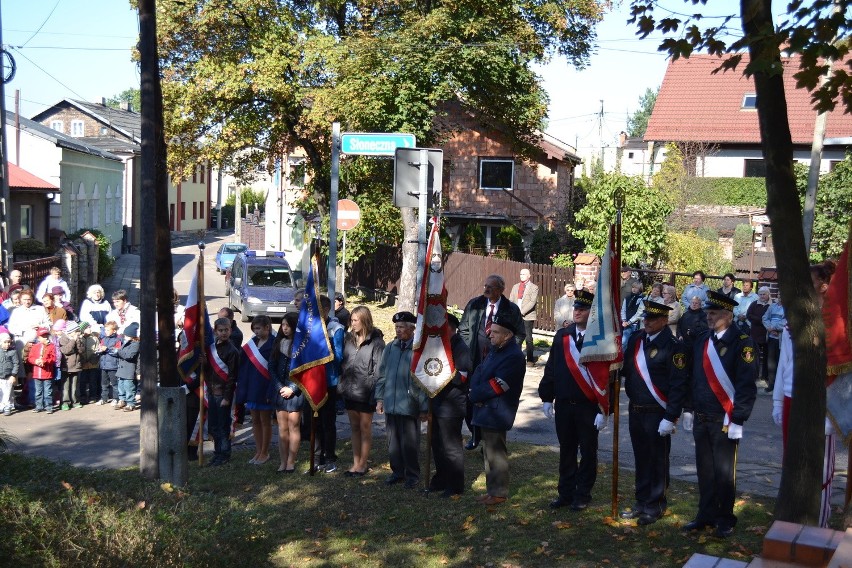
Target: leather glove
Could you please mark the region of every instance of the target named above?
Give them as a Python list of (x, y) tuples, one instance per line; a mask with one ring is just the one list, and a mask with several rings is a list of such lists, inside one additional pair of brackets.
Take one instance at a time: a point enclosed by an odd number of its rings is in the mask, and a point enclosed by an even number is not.
[(553, 404), (549, 402), (544, 402), (542, 408), (544, 415), (548, 420), (554, 418), (554, 411)]
[(826, 417), (825, 420), (825, 436), (828, 436), (834, 434), (835, 432), (833, 425), (830, 419)]
[(734, 440), (738, 440), (742, 438), (743, 430), (743, 426), (732, 423), (728, 425), (728, 429), (727, 434), (729, 439)]
[(594, 424), (595, 428), (599, 431), (603, 430), (606, 426), (606, 417), (602, 414), (598, 413), (594, 420)]
[(692, 432), (694, 423), (694, 418), (693, 413), (689, 412), (683, 412), (682, 417), (682, 424), (685, 432)]
[(780, 402), (774, 402), (773, 404), (772, 417), (774, 422), (777, 426), (781, 426), (782, 424), (783, 404)]
[(190, 391), (187, 385), (185, 384), (181, 386), (181, 390), (183, 390), (184, 394), (187, 395), (191, 392)]
[(659, 425), (658, 433), (661, 437), (665, 437), (671, 435), (674, 431), (675, 427), (674, 423), (666, 419), (662, 419)]

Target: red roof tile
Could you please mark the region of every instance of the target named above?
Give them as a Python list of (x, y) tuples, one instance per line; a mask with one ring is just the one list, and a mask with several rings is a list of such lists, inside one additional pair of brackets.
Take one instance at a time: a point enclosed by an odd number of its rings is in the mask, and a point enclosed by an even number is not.
[[(670, 62), (664, 78), (644, 137), (646, 141), (704, 141), (718, 143), (760, 143), (757, 111), (742, 109), (743, 95), (755, 93), (754, 81), (742, 75), (742, 70), (749, 60), (745, 54), (737, 70), (711, 74), (719, 66), (722, 59), (708, 55), (694, 55), (686, 59), (682, 58)], [(785, 91), (793, 143), (811, 145), (813, 137), (814, 122), (817, 114), (812, 107), (810, 93), (805, 89), (796, 89), (793, 75), (799, 68), (799, 57), (783, 58)], [(829, 116), (825, 138), (852, 137), (852, 115), (843, 113), (840, 104)]]
[(9, 188), (34, 189), (45, 189), (58, 191), (59, 188), (21, 168), (12, 163), (8, 163), (9, 173)]

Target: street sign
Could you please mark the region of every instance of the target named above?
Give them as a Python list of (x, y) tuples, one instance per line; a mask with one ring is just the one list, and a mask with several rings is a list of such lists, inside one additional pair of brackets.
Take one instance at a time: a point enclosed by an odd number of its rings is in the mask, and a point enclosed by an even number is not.
[[(394, 180), (394, 206), (419, 208), (419, 170), (420, 148), (398, 148), (395, 155)], [(432, 207), (436, 200), (439, 200), (442, 188), (443, 152), (439, 149), (428, 149), (428, 158), (427, 207)]]
[(394, 156), (396, 148), (414, 148), (416, 144), (415, 136), (411, 134), (399, 133), (343, 133), (341, 137), (341, 152), (345, 154), (379, 156)]
[(361, 213), (358, 204), (351, 200), (347, 199), (342, 199), (337, 202), (338, 207), (337, 216), (337, 226), (338, 230), (347, 231), (356, 227), (360, 221), (361, 217)]

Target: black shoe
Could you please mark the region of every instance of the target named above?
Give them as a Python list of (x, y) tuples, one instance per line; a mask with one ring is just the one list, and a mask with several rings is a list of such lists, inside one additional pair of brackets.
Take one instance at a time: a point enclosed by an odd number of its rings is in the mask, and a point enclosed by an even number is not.
[(569, 508), (573, 511), (580, 511), (584, 510), (589, 507), (589, 502), (588, 502), (575, 501), (571, 503)]
[(630, 520), (633, 519), (638, 519), (643, 513), (638, 509), (631, 509), (627, 510), (623, 510), (620, 514), (620, 518)]
[(385, 479), (384, 483), (387, 485), (393, 485), (395, 484), (403, 481), (403, 479), (395, 474), (391, 475)]
[(468, 451), (475, 450), (479, 445), (479, 441), (474, 439), (475, 438), (471, 438), (465, 446), (464, 446), (466, 450), (470, 450)]
[(556, 499), (550, 502), (549, 507), (552, 509), (557, 509), (571, 505), (571, 501), (562, 497), (563, 496), (558, 496)]
[(450, 489), (445, 489), (441, 494), (442, 497), (446, 498), (450, 498), (454, 496), (454, 495), (458, 495), (459, 496), (463, 494), (462, 490), (457, 491)]
[(721, 539), (727, 538), (733, 534), (734, 528), (727, 526), (718, 526), (714, 532), (714, 536), (718, 538), (723, 538)]
[(702, 521), (696, 519), (690, 522), (683, 526), (681, 530), (685, 532), (698, 531), (705, 529), (707, 527), (713, 526), (713, 524)]
[(643, 526), (652, 524), (656, 522), (660, 517), (656, 516), (643, 513), (639, 516), (638, 521), (638, 525)]
[(414, 480), (406, 480), (404, 486), (407, 489), (414, 489), (418, 486), (418, 481)]

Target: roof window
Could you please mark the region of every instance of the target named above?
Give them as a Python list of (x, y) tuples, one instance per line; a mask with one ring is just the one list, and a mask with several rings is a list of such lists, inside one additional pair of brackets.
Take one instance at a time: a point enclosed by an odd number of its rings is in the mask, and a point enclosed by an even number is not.
[(752, 93), (747, 93), (743, 96), (741, 109), (747, 109), (751, 110), (756, 109), (756, 102), (757, 98), (756, 94)]

